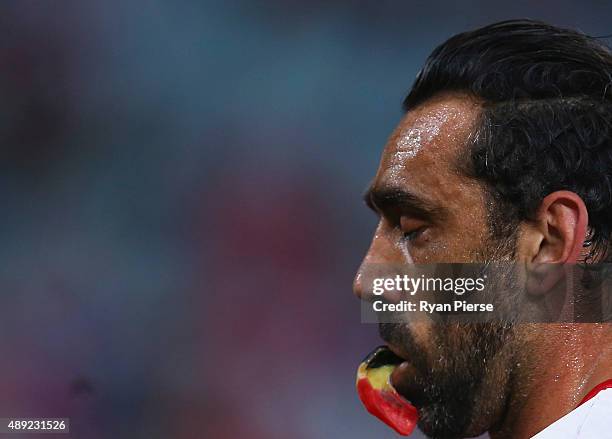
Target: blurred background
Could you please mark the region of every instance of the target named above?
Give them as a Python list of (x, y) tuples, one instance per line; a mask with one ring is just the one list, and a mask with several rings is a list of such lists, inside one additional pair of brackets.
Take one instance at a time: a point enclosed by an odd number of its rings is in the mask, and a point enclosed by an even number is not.
[(354, 390), (355, 369), (362, 358), (379, 343), (375, 326), (360, 324), (359, 303), (351, 294), (351, 279), (369, 243), (376, 219), (362, 206), (361, 195), (375, 171), (381, 147), (401, 115), (400, 104), (428, 52), (452, 34), (503, 19), (523, 17), (542, 19), (597, 35), (612, 34), (612, 3), (601, 0), (557, 1), (303, 1), (20, 1), (0, 5), (0, 417), (69, 417), (74, 438), (266, 438), (392, 438), (396, 435), (364, 412)]

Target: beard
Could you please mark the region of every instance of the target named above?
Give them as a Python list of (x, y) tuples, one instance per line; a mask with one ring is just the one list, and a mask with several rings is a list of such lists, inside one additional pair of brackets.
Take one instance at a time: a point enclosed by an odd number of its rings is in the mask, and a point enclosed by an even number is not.
[[(414, 373), (403, 374), (398, 382), (392, 382), (396, 390), (414, 404), (419, 410), (419, 428), (430, 438), (453, 438), (476, 436), (486, 431), (505, 408), (507, 391), (510, 381), (510, 363), (514, 356), (515, 338), (514, 323), (496, 321), (483, 323), (433, 322), (426, 326), (427, 339), (425, 343), (415, 338), (415, 326), (404, 323), (379, 323), (380, 336), (391, 346), (397, 347), (409, 361)], [(484, 261), (485, 267), (490, 262), (510, 261), (514, 258), (515, 239), (509, 238), (499, 241), (492, 241), (484, 248), (493, 249), (485, 252), (481, 250), (474, 256), (476, 260)], [(515, 280), (510, 272), (502, 272), (498, 269), (496, 273), (498, 281), (511, 289)]]
[(435, 346), (435, 354), (421, 348), (405, 325), (387, 323), (379, 325), (379, 331), (382, 338), (391, 345), (400, 346), (407, 356), (416, 373), (393, 385), (397, 391), (413, 403), (419, 409), (419, 428), (430, 438), (455, 438), (481, 434), (486, 429), (479, 426), (480, 421), (475, 418), (499, 412), (499, 398), (485, 396), (487, 389), (482, 389), (485, 382), (490, 386), (491, 376), (495, 377), (492, 390), (498, 394), (503, 394), (508, 382), (508, 375), (497, 371), (497, 359), (503, 357), (509, 360), (514, 335), (513, 326), (509, 323), (434, 324), (430, 329), (431, 336), (428, 342), (430, 346)]

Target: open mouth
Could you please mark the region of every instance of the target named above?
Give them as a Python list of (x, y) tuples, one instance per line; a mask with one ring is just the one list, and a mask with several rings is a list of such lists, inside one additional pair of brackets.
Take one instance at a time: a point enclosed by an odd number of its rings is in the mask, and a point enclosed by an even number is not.
[(410, 435), (418, 423), (418, 411), (412, 404), (397, 392), (391, 383), (391, 375), (397, 366), (406, 361), (395, 354), (386, 346), (379, 346), (367, 356), (358, 368), (356, 385), (359, 396), (367, 411), (392, 428), (401, 435)]

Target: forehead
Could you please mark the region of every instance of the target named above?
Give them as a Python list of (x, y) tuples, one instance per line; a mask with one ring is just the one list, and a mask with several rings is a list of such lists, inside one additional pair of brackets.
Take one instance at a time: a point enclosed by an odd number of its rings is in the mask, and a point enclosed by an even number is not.
[(412, 189), (429, 192), (427, 189), (460, 177), (456, 171), (456, 163), (467, 150), (466, 145), (479, 113), (479, 103), (466, 95), (457, 93), (437, 96), (429, 100), (410, 111), (403, 117), (386, 144), (375, 181), (375, 186), (408, 186)]

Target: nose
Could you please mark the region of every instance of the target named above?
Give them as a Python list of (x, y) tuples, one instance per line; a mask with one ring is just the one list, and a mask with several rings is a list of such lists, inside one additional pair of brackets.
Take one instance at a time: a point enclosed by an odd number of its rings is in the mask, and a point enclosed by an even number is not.
[(372, 281), (374, 277), (383, 277), (390, 274), (401, 264), (410, 263), (393, 238), (393, 234), (386, 231), (382, 220), (377, 227), (370, 246), (353, 280), (353, 291), (356, 296), (362, 300), (370, 301), (374, 298)]
[(365, 285), (364, 277), (363, 272), (363, 265), (365, 261), (365, 257), (361, 265), (358, 269), (353, 281), (353, 293), (360, 299), (365, 300), (365, 295), (366, 293), (364, 289)]

